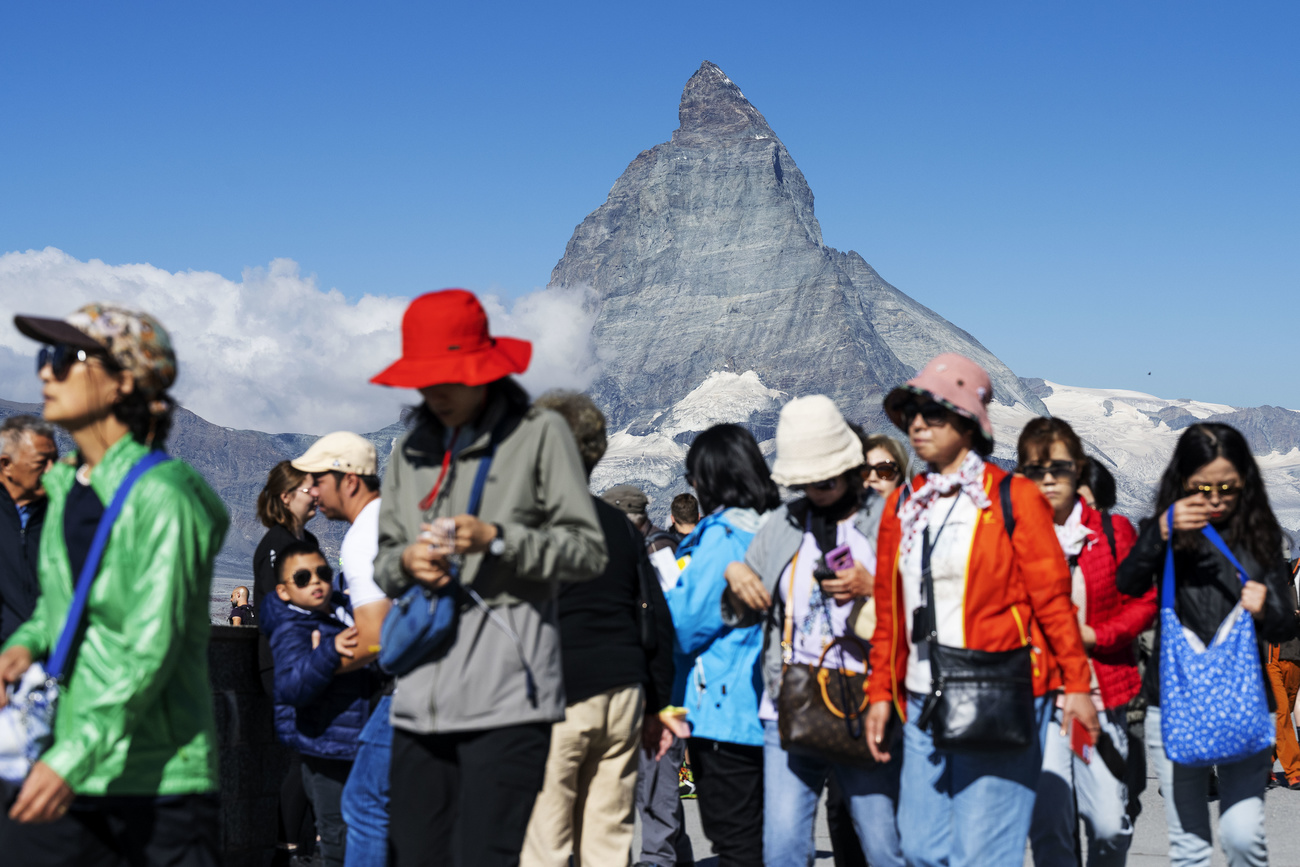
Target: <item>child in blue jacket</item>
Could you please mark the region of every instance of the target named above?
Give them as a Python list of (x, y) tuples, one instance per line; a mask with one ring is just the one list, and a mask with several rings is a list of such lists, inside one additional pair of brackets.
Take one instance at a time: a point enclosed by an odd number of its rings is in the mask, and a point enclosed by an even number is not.
[(333, 571), (313, 542), (295, 542), (281, 550), (275, 600), (267, 599), (275, 612), (264, 620), (263, 627), (268, 633), (275, 666), (276, 732), (282, 742), (301, 753), (304, 789), (312, 803), (321, 840), (320, 849), (325, 864), (334, 867), (343, 866), (346, 832), (340, 807), (343, 788), (358, 748), (358, 737), (369, 716), (372, 676), (367, 668), (343, 673), (342, 667), (352, 656), (358, 638), (344, 594), (332, 590)]
[(679, 558), (688, 560), (675, 585), (664, 594), (676, 629), (674, 704), (685, 707), (692, 730), (689, 751), (703, 829), (719, 859), (719, 867), (762, 864), (763, 730), (758, 715), (761, 689), (759, 663), (763, 635), (760, 623), (738, 629), (723, 623), (722, 597), (727, 585), (724, 573), (729, 562), (742, 560), (764, 514), (779, 505), (779, 493), (755, 440), (744, 428), (729, 424), (712, 427), (694, 439), (686, 458), (687, 482), (693, 486), (706, 516), (678, 549)]

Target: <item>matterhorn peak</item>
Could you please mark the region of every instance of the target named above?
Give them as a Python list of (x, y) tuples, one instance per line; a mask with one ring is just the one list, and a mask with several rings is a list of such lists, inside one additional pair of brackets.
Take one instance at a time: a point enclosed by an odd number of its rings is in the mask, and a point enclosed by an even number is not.
[(711, 142), (774, 139), (774, 134), (762, 114), (749, 102), (736, 84), (716, 65), (706, 60), (685, 85), (679, 108), (679, 129), (673, 133), (673, 143), (686, 146)]

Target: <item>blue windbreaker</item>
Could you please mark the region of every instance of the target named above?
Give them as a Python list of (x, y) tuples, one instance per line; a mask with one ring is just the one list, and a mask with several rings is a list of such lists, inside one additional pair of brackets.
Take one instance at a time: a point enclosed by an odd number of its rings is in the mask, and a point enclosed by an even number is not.
[(679, 558), (690, 557), (675, 586), (665, 593), (676, 632), (673, 703), (686, 708), (694, 736), (743, 745), (762, 746), (764, 733), (757, 715), (762, 688), (758, 663), (762, 642), (761, 624), (735, 629), (724, 624), (721, 615), (721, 598), (727, 586), (723, 573), (730, 562), (744, 560), (746, 551), (761, 521), (757, 512), (746, 509), (729, 509), (707, 516), (682, 543), (677, 552)]

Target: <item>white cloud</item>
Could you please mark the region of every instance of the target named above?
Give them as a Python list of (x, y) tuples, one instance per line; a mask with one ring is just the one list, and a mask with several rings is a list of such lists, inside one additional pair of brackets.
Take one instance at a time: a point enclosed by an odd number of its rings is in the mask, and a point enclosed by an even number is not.
[[(231, 427), (314, 433), (337, 429), (374, 430), (395, 421), (402, 405), (418, 399), (413, 392), (370, 385), (368, 379), (400, 355), (400, 321), (409, 299), (368, 295), (351, 302), (337, 289), (323, 290), (290, 259), (274, 259), (266, 268), (246, 268), (238, 283), (213, 272), (171, 272), (146, 264), (110, 265), (96, 259), (84, 263), (55, 248), (0, 254), (0, 296), (9, 312), (62, 317), (90, 301), (110, 301), (151, 312), (169, 329), (178, 354), (180, 375), (172, 393), (185, 406), (209, 421)], [(584, 309), (585, 294), (536, 292), (517, 299), (509, 310), (493, 296), (483, 299), (495, 333), (535, 340), (534, 361), (525, 383), (533, 389), (556, 386), (585, 387), (595, 375), (589, 335), (593, 316)], [(40, 393), (34, 373), (35, 343), (17, 333), (8, 315), (0, 324), (0, 399), (37, 400)]]

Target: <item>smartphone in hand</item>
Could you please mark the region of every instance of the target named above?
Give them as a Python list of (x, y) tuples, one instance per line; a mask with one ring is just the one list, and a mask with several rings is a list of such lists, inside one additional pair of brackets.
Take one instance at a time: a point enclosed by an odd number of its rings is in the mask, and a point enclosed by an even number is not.
[(849, 545), (842, 545), (828, 552), (824, 557), (825, 564), (831, 570), (837, 572), (853, 568), (855, 562), (850, 549)]

